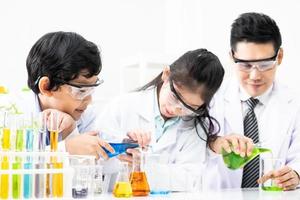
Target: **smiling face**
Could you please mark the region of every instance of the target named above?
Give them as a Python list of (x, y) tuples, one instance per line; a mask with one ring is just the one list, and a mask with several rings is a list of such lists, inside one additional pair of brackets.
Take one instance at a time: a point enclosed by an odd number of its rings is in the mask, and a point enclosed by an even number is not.
[[(72, 92), (72, 86), (65, 84), (59, 86), (58, 90), (50, 91), (44, 91), (41, 87), (44, 83), (47, 84), (47, 80), (49, 81), (48, 77), (43, 77), (40, 81), (40, 89), (41, 93), (39, 95), (40, 100), (43, 111), (45, 109), (56, 109), (66, 113), (70, 115), (74, 120), (78, 120), (91, 102), (92, 98), (90, 94), (81, 99), (76, 98)], [(76, 79), (68, 82), (75, 85), (91, 85), (96, 83), (98, 79), (98, 76), (87, 77), (83, 71)]]
[[(281, 48), (278, 52), (277, 60), (272, 68), (268, 70), (264, 71), (259, 71), (257, 67), (254, 66), (249, 72), (244, 71), (240, 70), (238, 66), (234, 66), (239, 80), (240, 84), (247, 93), (252, 97), (260, 96), (261, 95), (268, 90), (273, 83), (277, 69), (277, 66), (281, 64), (282, 59), (283, 55), (283, 51)], [(234, 52), (234, 56), (236, 59), (248, 61), (246, 60), (261, 60), (272, 57), (276, 54), (272, 43), (265, 43), (259, 44), (261, 43), (243, 42), (237, 42), (236, 48)]]

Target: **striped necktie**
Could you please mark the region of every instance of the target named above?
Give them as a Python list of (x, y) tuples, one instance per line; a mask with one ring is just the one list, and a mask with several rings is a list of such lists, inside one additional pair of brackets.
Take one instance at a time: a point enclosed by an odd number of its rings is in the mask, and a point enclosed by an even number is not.
[[(246, 102), (249, 108), (244, 119), (244, 135), (252, 139), (254, 143), (258, 143), (259, 141), (259, 133), (257, 121), (254, 111), (255, 106), (259, 103), (259, 100), (251, 97)], [(259, 178), (259, 156), (255, 158), (247, 164), (245, 166), (243, 170), (242, 184), (242, 188), (251, 188), (258, 187), (257, 179)]]

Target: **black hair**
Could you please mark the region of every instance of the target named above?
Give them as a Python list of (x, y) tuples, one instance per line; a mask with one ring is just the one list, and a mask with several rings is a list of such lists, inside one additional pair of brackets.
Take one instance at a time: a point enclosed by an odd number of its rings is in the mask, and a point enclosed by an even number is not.
[(41, 77), (46, 76), (50, 79), (50, 83), (48, 86), (48, 90), (57, 90), (59, 86), (66, 82), (76, 79), (84, 69), (87, 73), (83, 75), (88, 78), (99, 74), (102, 68), (102, 66), (99, 49), (95, 44), (85, 39), (79, 34), (72, 32), (60, 32), (56, 32), (48, 33), (41, 37), (32, 47), (27, 58), (26, 64), (28, 76), (28, 86), (33, 92), (37, 94), (39, 93), (38, 82)]
[(235, 51), (236, 49), (236, 44), (243, 41), (247, 42), (262, 43), (260, 44), (272, 42), (274, 47), (274, 51), (277, 52), (281, 46), (282, 42), (280, 31), (275, 21), (265, 14), (259, 13), (249, 12), (251, 13), (244, 13), (239, 16), (234, 22), (231, 27), (231, 34), (230, 39), (231, 49)]
[[(208, 144), (216, 139), (216, 136), (220, 129), (219, 124), (214, 118), (209, 115), (209, 104), (212, 98), (215, 93), (219, 88), (222, 82), (224, 75), (224, 70), (222, 65), (217, 56), (210, 52), (205, 49), (196, 49), (198, 50), (189, 51), (187, 52), (170, 65), (170, 80), (177, 84), (182, 86), (192, 91), (196, 91), (199, 87), (203, 88), (200, 95), (204, 102), (204, 104), (198, 109), (197, 116), (192, 116), (187, 118), (188, 120), (195, 119), (195, 126), (196, 128), (198, 123), (203, 129), (207, 137), (206, 139), (201, 137), (198, 132), (197, 127), (196, 130), (198, 135), (201, 139), (205, 140)], [(159, 88), (163, 85), (162, 74), (161, 72), (159, 75), (147, 84), (140, 88), (138, 91), (145, 90), (154, 86)], [(215, 127), (217, 124), (218, 128)]]

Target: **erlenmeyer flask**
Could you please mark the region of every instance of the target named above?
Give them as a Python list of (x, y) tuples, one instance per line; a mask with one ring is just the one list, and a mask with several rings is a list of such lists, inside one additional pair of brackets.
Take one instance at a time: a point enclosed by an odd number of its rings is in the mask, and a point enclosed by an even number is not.
[(255, 146), (252, 151), (251, 155), (249, 156), (242, 157), (234, 152), (228, 153), (223, 149), (222, 152), (223, 160), (226, 166), (230, 169), (235, 170), (243, 167), (257, 156), (262, 153), (269, 152), (271, 153), (271, 150), (266, 148), (262, 148), (258, 146)]
[(132, 172), (130, 176), (131, 186), (132, 186), (133, 196), (145, 196), (149, 195), (150, 190), (146, 175), (145, 170), (145, 154), (143, 151), (139, 151), (139, 152), (133, 154), (133, 167)]
[(121, 166), (121, 169), (118, 175), (117, 180), (114, 187), (113, 193), (115, 197), (126, 198), (132, 197), (132, 190), (131, 185), (129, 181), (128, 174), (129, 176), (128, 163), (123, 162)]

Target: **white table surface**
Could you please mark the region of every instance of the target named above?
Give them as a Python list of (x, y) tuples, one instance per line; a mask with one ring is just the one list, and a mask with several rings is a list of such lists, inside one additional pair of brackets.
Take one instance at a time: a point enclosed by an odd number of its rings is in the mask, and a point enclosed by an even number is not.
[(137, 200), (152, 200), (150, 199), (159, 200), (171, 199), (174, 200), (206, 200), (210, 199), (217, 200), (215, 199), (226, 200), (300, 200), (300, 189), (292, 191), (278, 192), (272, 192), (260, 191), (257, 189), (230, 189), (214, 191), (203, 191), (195, 193), (171, 193), (170, 195), (161, 197), (156, 197), (152, 196), (144, 197), (121, 198), (116, 198), (111, 194), (104, 194), (101, 196), (94, 199), (103, 200), (120, 199)]

